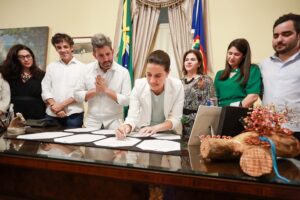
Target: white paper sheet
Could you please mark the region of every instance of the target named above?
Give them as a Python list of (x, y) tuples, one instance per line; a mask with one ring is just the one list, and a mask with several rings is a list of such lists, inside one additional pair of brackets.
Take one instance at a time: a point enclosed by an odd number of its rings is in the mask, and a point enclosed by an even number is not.
[(151, 137), (142, 133), (136, 132), (132, 132), (127, 136), (135, 138), (144, 138)]
[(91, 142), (105, 138), (106, 138), (105, 136), (101, 135), (85, 134), (76, 134), (78, 135), (73, 135), (65, 137), (57, 138), (54, 139), (55, 142), (66, 143), (84, 143)]
[(136, 138), (132, 138), (126, 137), (125, 139), (121, 140), (119, 140), (115, 137), (111, 137), (106, 139), (105, 139), (95, 142), (94, 143), (94, 144), (99, 146), (114, 147), (120, 147), (133, 146), (142, 140)]
[(67, 129), (63, 131), (77, 133), (81, 133), (86, 132), (84, 133), (95, 131), (99, 129), (97, 128), (75, 128), (71, 129)]
[(92, 134), (109, 135), (115, 135), (115, 130), (107, 130), (103, 129), (101, 130), (93, 131)]
[(151, 140), (146, 140), (137, 145), (137, 147), (143, 150), (148, 150), (161, 152), (178, 151), (180, 150), (180, 144), (179, 142), (164, 140), (155, 139)]
[(20, 135), (16, 137), (19, 139), (34, 139), (32, 140), (37, 139), (50, 139), (60, 137), (66, 136), (73, 135), (73, 133), (59, 132), (43, 132), (39, 133), (30, 134)]
[(178, 140), (180, 139), (180, 135), (171, 134), (163, 133), (159, 134), (161, 133), (158, 133), (151, 136), (151, 137), (164, 140)]

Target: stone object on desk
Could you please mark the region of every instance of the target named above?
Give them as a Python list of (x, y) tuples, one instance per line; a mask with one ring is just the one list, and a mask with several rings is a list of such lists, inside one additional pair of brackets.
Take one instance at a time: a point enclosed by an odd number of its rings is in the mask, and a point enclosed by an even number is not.
[(14, 116), (10, 123), (7, 129), (7, 133), (10, 135), (17, 135), (24, 134), (26, 130), (26, 125), (25, 127), (26, 121), (21, 113), (16, 113), (16, 114), (15, 118)]

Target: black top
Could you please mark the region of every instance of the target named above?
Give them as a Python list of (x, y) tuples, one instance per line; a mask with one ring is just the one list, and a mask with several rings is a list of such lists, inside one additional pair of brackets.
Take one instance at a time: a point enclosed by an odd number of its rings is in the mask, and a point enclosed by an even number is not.
[(14, 105), (14, 113), (21, 112), (25, 119), (40, 119), (45, 117), (45, 104), (42, 99), (41, 96), (42, 89), (41, 87), (41, 83), (42, 79), (38, 79), (32, 76), (29, 80), (24, 83), (23, 83), (21, 79), (15, 80), (10, 80), (9, 82), (11, 93), (11, 101)]

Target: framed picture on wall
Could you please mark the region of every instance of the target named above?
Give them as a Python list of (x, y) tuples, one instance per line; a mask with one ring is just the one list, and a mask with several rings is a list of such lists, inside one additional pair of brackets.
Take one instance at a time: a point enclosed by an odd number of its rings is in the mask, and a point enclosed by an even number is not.
[(45, 70), (46, 67), (48, 42), (49, 32), (49, 27), (44, 26), (42, 27), (32, 27), (16, 28), (0, 29), (0, 62), (1, 64), (6, 57), (7, 53), (12, 46), (16, 44), (22, 44), (28, 46), (33, 52), (36, 58), (37, 65), (42, 69)]
[(74, 52), (73, 50), (74, 55), (77, 59), (83, 63), (87, 64), (88, 63), (95, 61), (95, 59), (92, 53), (93, 51), (91, 43), (91, 37), (73, 37), (74, 43)]

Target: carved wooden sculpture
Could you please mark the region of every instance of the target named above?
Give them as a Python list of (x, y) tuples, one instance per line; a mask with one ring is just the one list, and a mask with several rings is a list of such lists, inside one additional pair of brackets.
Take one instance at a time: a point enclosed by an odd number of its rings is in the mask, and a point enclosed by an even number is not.
[(262, 176), (260, 175), (271, 173), (273, 165), (270, 149), (270, 144), (260, 140), (261, 136), (271, 139), (275, 145), (277, 156), (282, 157), (294, 157), (300, 154), (300, 142), (293, 136), (291, 131), (281, 126), (285, 121), (286, 112), (282, 113), (276, 112), (273, 107), (257, 107), (244, 120), (246, 124), (245, 127), (248, 131), (231, 138), (215, 136), (216, 137), (205, 136), (201, 138), (200, 153), (203, 159), (217, 160), (232, 159), (236, 159), (240, 158), (240, 165), (243, 172), (251, 176)]

